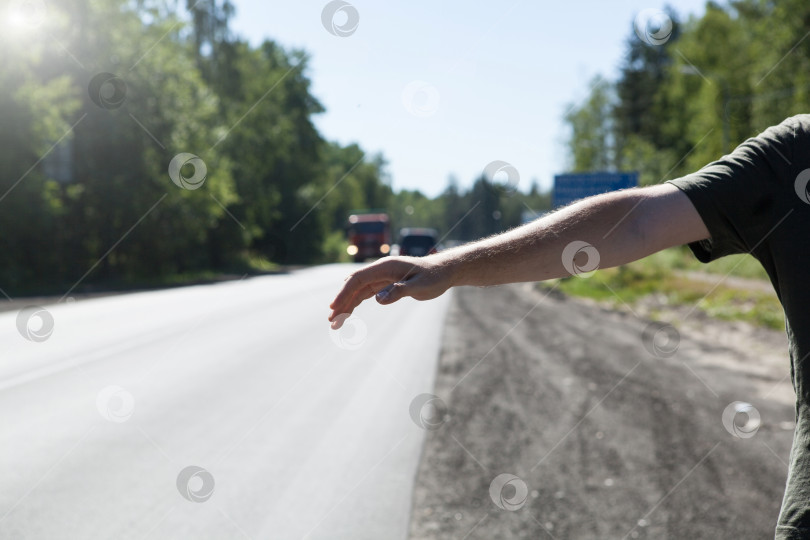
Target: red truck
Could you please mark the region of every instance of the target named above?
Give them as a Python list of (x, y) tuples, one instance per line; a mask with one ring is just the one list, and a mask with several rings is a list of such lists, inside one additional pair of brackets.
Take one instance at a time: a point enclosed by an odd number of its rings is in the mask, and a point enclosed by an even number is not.
[(354, 262), (362, 262), (366, 259), (385, 256), (390, 253), (391, 239), (389, 217), (386, 212), (373, 211), (352, 213), (349, 217), (348, 232), (348, 244), (347, 253), (354, 258)]

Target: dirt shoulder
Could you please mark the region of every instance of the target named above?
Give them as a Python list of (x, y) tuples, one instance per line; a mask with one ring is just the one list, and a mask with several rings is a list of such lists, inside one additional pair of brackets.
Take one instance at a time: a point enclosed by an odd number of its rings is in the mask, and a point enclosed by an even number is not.
[[(736, 322), (717, 321), (699, 313), (657, 313), (659, 319), (671, 318), (678, 349), (669, 356), (650, 352), (650, 321), (642, 313), (609, 309), (593, 302), (538, 292), (531, 285), (456, 289), (448, 315), (435, 391), (450, 412), (436, 431), (428, 431), (413, 500), (410, 538), (772, 538), (784, 486), (793, 424), (793, 393), (790, 385), (786, 340), (783, 333)], [(762, 417), (757, 431), (749, 438), (734, 437), (723, 425), (722, 413), (734, 400), (750, 403)], [(497, 501), (489, 494), (494, 479), (505, 472), (518, 478), (493, 491)], [(525, 502), (514, 511), (498, 508), (520, 500), (522, 486), (526, 487)]]

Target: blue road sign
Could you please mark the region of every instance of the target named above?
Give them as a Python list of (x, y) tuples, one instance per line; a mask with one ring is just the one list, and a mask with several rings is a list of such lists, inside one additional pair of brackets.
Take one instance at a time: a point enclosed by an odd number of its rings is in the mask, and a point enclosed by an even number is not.
[(554, 188), (552, 196), (553, 207), (556, 208), (567, 205), (577, 200), (587, 197), (612, 191), (634, 187), (638, 186), (638, 172), (596, 172), (592, 173), (581, 173), (554, 175)]

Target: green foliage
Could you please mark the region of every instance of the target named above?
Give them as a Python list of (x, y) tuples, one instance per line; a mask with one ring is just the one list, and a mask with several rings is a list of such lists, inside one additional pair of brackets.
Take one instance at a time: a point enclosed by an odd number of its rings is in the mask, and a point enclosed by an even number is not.
[(620, 169), (624, 164), (624, 147), (633, 139), (648, 141), (655, 146), (662, 147), (670, 143), (659, 121), (660, 112), (666, 109), (666, 104), (660, 100), (660, 93), (667, 83), (668, 71), (673, 61), (671, 51), (680, 38), (681, 30), (677, 15), (669, 9), (668, 14), (674, 24), (668, 47), (651, 46), (637, 37), (632, 29), (627, 41), (627, 52), (621, 67), (620, 79), (614, 84), (616, 97), (611, 114), (617, 149), (616, 161)]
[(324, 147), (323, 152), (325, 164), (325, 171), (322, 182), (313, 196), (317, 196), (317, 208), (326, 221), (326, 226), (330, 234), (337, 232), (343, 233), (347, 224), (347, 218), (355, 210), (380, 208), (392, 210), (392, 190), (386, 181), (385, 162), (382, 156), (366, 156), (363, 150), (355, 144), (344, 147), (331, 143)]
[[(524, 209), (547, 210), (550, 198), (536, 190), (513, 194), (480, 178), (469, 191), (461, 192), (454, 182), (434, 200), (414, 191), (392, 192), (383, 155), (369, 155), (355, 143), (345, 146), (324, 140), (312, 121), (324, 109), (311, 92), (307, 54), (269, 41), (253, 47), (228, 29), (235, 9), (229, 0), (176, 1), (154, 0), (49, 0), (45, 19), (0, 34), (5, 56), (0, 68), (0, 228), (4, 263), (0, 268), (0, 287), (14, 295), (28, 292), (61, 294), (76, 287), (169, 283), (230, 273), (273, 270), (279, 264), (346, 261), (345, 219), (355, 209), (384, 208), (391, 214), (394, 232), (405, 226), (430, 226), (452, 239), (469, 241), (519, 224)], [(197, 155), (208, 172), (200, 189), (186, 190), (174, 184), (167, 171), (175, 155)], [(187, 164), (180, 172), (193, 176), (196, 168)]]
[[(97, 284), (158, 283), (219, 272), (264, 271), (280, 263), (304, 263), (342, 257), (338, 244), (349, 208), (389, 205), (391, 196), (382, 156), (367, 156), (356, 144), (345, 147), (324, 141), (311, 120), (324, 109), (311, 94), (305, 52), (286, 49), (269, 40), (256, 48), (232, 35), (227, 25), (234, 12), (229, 0), (188, 1), (190, 24), (172, 13), (178, 5), (159, 0), (51, 0), (44, 21), (10, 30), (0, 37), (5, 53), (0, 69), (0, 115), (4, 128), (0, 134), (0, 239), (5, 261), (0, 268), (0, 287), (13, 294), (28, 292), (63, 293), (77, 283), (81, 287)], [(181, 152), (199, 156), (208, 171), (202, 188), (183, 190), (168, 177), (169, 162)], [(105, 72), (117, 78), (121, 96), (96, 83)], [(196, 170), (187, 164), (185, 176)]]
[(323, 249), (323, 262), (351, 262), (352, 258), (347, 253), (348, 242), (343, 231), (338, 230), (329, 233), (324, 240)]
[(572, 109), (566, 114), (565, 119), (571, 127), (571, 134), (568, 145), (570, 151), (571, 163), (570, 168), (572, 172), (593, 171), (605, 171), (613, 168), (614, 156), (612, 133), (613, 126), (611, 122), (612, 89), (608, 83), (597, 76), (591, 83), (591, 91), (586, 101), (582, 106)]
[(674, 24), (673, 36), (664, 44), (657, 46), (644, 43), (631, 31), (627, 41), (626, 53), (617, 81), (592, 84), (589, 96), (566, 115), (571, 132), (568, 147), (573, 170), (621, 169), (640, 171), (642, 184), (656, 183), (692, 172), (730, 151), (742, 141), (791, 115), (806, 111), (810, 102), (810, 40), (805, 39), (810, 26), (810, 4), (797, 0), (766, 2), (759, 0), (738, 0), (725, 5), (708, 2), (703, 16), (680, 23), (676, 13), (669, 12)]
[(395, 232), (403, 227), (427, 227), (436, 229), (445, 243), (466, 242), (488, 236), (521, 225), (524, 211), (534, 217), (550, 210), (551, 205), (550, 194), (539, 192), (535, 182), (528, 193), (493, 184), (483, 177), (476, 180), (469, 190), (463, 191), (459, 189), (456, 179), (451, 176), (443, 193), (431, 200), (419, 191), (403, 190), (393, 195), (390, 213)]
[[(780, 303), (774, 292), (729, 281), (725, 272), (728, 267), (718, 267), (714, 263), (703, 268), (716, 272), (714, 279), (700, 279), (683, 270), (693, 268), (694, 259), (689, 257), (682, 248), (673, 248), (621, 267), (600, 270), (588, 278), (572, 277), (542, 284), (545, 288), (554, 287), (567, 294), (588, 298), (620, 308), (637, 306), (643, 302), (648, 309), (659, 310), (664, 307), (691, 309), (695, 306), (709, 315), (728, 320), (741, 320), (772, 329), (784, 329), (784, 314)], [(748, 256), (740, 256), (728, 262), (750, 269), (754, 260)]]
[[(670, 13), (676, 31), (664, 46), (648, 45), (631, 32), (627, 42), (627, 53), (616, 82), (593, 84), (589, 96), (566, 116), (570, 129), (569, 154), (574, 170), (622, 169), (639, 171), (642, 185), (654, 184), (691, 173), (732, 150), (737, 144), (792, 115), (806, 112), (810, 104), (810, 40), (806, 39), (810, 28), (810, 4), (797, 0), (770, 2), (759, 0), (737, 0), (725, 5), (707, 2), (705, 15), (680, 23), (675, 13)], [(621, 289), (628, 302), (648, 293), (647, 289), (679, 285), (666, 273), (649, 273), (653, 265), (663, 263), (664, 267), (767, 280), (765, 271), (754, 258), (746, 255), (727, 257), (704, 266), (681, 251), (668, 250), (649, 259), (641, 274), (634, 275), (629, 270), (608, 271), (606, 284)], [(721, 291), (711, 297), (706, 311), (724, 317), (747, 318), (775, 328), (783, 325), (783, 316), (774, 296), (761, 299), (743, 295), (745, 302), (733, 300), (733, 292)], [(569, 291), (600, 298), (605, 297), (605, 287), (577, 279), (562, 286)], [(693, 286), (684, 282), (677, 301), (684, 302)], [(632, 285), (621, 281), (620, 277), (633, 275)]]

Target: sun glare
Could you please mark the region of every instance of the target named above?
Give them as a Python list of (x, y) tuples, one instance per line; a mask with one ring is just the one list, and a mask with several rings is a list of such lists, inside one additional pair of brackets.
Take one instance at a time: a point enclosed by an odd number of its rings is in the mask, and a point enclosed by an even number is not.
[(21, 30), (38, 28), (46, 18), (46, 5), (40, 0), (18, 0), (11, 2), (6, 16), (7, 26)]

